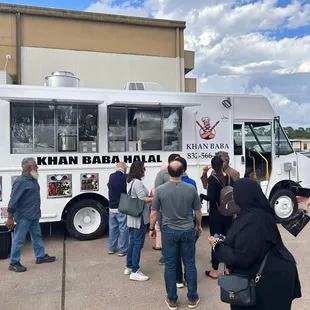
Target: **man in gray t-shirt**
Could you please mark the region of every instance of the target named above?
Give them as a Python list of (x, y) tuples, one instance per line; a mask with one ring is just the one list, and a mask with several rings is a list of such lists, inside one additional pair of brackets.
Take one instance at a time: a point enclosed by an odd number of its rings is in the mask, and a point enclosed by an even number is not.
[[(168, 167), (158, 172), (156, 176), (155, 183), (155, 189), (164, 184), (170, 180), (170, 176), (168, 172)], [(169, 155), (168, 160), (168, 164), (169, 164), (177, 158), (181, 156), (180, 155), (175, 153), (173, 153)], [(157, 219), (158, 222), (160, 227), (160, 230), (162, 230), (162, 216), (160, 210)], [(164, 257), (162, 256), (159, 261), (159, 264), (162, 265), (164, 264)]]
[[(188, 304), (190, 308), (195, 308), (200, 301), (197, 292), (197, 270), (195, 264), (195, 230), (202, 233), (201, 222), (202, 217), (200, 200), (194, 187), (181, 181), (182, 176), (184, 171), (184, 167), (180, 161), (174, 161), (169, 164), (168, 169), (170, 177), (170, 181), (160, 186), (156, 189), (152, 204), (152, 209), (150, 223), (150, 230), (149, 234), (151, 238), (156, 238), (156, 232), (154, 228), (157, 219), (158, 211), (161, 210), (163, 218), (162, 233), (162, 249), (165, 260), (165, 279), (167, 295), (166, 304), (171, 308), (175, 308), (177, 301), (176, 273), (177, 255), (178, 251), (181, 251), (181, 255), (185, 269), (185, 277), (187, 282), (189, 303)], [(196, 227), (194, 228), (192, 213), (192, 209), (194, 210), (196, 219)]]
[(193, 216), (192, 215), (192, 210), (201, 210), (201, 205), (200, 200), (195, 189), (192, 185), (186, 183), (180, 180), (179, 182), (170, 181), (160, 186), (156, 189), (155, 195), (152, 202), (152, 210), (157, 211), (162, 211), (163, 221), (163, 226), (166, 225), (171, 229), (180, 230), (184, 230), (186, 231), (194, 228)]

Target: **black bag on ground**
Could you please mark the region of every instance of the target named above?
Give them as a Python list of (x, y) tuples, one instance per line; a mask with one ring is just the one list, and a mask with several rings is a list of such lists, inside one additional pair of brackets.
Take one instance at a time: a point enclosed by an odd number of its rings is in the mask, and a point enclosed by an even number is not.
[(243, 275), (233, 274), (226, 274), (218, 277), (218, 284), (221, 290), (221, 301), (228, 304), (246, 307), (251, 307), (256, 305), (256, 285), (259, 281), (266, 262), (269, 255), (269, 251), (265, 256), (264, 259), (256, 276), (255, 279), (252, 279)]
[(133, 198), (131, 197), (131, 193), (134, 182), (133, 180), (130, 190), (129, 190), (128, 194), (126, 194), (122, 193), (121, 195), (119, 204), (118, 209), (120, 213), (135, 217), (139, 217), (142, 215), (144, 208), (145, 204), (144, 200), (140, 200), (139, 198)]
[(297, 236), (303, 229), (308, 223), (310, 221), (310, 217), (304, 209), (299, 209), (289, 220), (283, 223), (282, 224), (283, 227), (290, 232), (293, 236), (297, 237)]
[(6, 259), (9, 257), (11, 249), (12, 243), (12, 232), (11, 230), (7, 230), (6, 227), (1, 227), (0, 234), (0, 259)]

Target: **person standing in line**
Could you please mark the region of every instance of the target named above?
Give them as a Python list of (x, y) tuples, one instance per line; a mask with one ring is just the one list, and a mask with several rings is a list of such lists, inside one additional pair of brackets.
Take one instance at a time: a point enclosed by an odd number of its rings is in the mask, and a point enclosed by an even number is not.
[(221, 157), (221, 158), (223, 162), (223, 170), (225, 173), (230, 175), (233, 179), (235, 181), (239, 179), (240, 179), (240, 173), (229, 165), (230, 161), (230, 158), (227, 152), (220, 151), (215, 155)]
[[(155, 229), (156, 231), (156, 237), (155, 246), (153, 246), (153, 250), (161, 251), (162, 249), (161, 238), (160, 225), (158, 221), (156, 221)], [(160, 171), (165, 169), (169, 166), (167, 164), (163, 163), (160, 168)], [(154, 196), (155, 190), (155, 186), (151, 191), (151, 192), (150, 196)]]
[[(184, 286), (184, 279), (182, 265), (181, 255), (180, 251), (178, 251), (177, 256), (176, 274), (177, 280), (177, 288), (183, 288)], [(197, 192), (197, 186), (195, 180), (191, 179), (186, 173), (187, 169), (187, 163), (186, 159), (182, 157), (179, 157), (175, 159), (183, 164), (184, 169), (181, 180), (182, 181), (188, 184), (191, 184), (195, 189)], [(194, 212), (192, 209), (192, 215), (194, 223), (195, 227), (196, 226), (196, 222)], [(195, 243), (197, 241), (199, 237), (199, 233), (196, 233)]]
[(167, 182), (169, 182), (170, 178), (168, 171), (168, 165), (173, 161), (177, 158), (181, 156), (178, 154), (172, 153), (174, 154), (170, 154), (168, 158), (168, 164), (165, 168), (161, 169), (157, 174), (155, 180), (155, 189), (159, 186)]
[[(228, 174), (232, 177), (234, 181), (240, 179), (240, 173), (229, 165), (230, 159), (230, 158), (227, 152), (220, 151), (215, 154), (215, 156), (220, 156), (223, 162), (223, 171)], [(208, 185), (208, 179), (211, 175), (215, 173), (213, 169), (211, 167), (207, 166), (206, 166), (204, 167), (203, 168), (203, 173), (200, 179), (201, 179), (202, 184), (204, 189), (207, 189)]]
[(275, 213), (259, 184), (255, 181), (247, 178), (243, 178), (235, 182), (234, 187), (234, 200), (241, 210), (224, 238), (209, 237), (209, 242), (212, 248), (219, 260), (226, 264), (231, 274), (236, 274), (251, 278), (255, 278), (265, 256), (269, 253), (259, 281), (255, 286), (257, 299), (256, 306), (251, 307), (247, 307), (231, 305), (231, 310), (290, 310), (294, 299), (301, 297), (301, 287), (296, 262), (293, 256), (285, 246), (280, 235), (275, 218)]
[[(220, 197), (221, 191), (224, 186), (229, 185), (233, 186), (234, 182), (231, 176), (223, 172), (223, 162), (220, 156), (215, 156), (211, 161), (212, 169), (213, 167), (214, 173), (208, 179), (208, 195), (200, 194), (200, 198), (206, 200), (210, 202), (210, 212), (209, 217), (210, 233), (213, 237), (215, 234), (222, 235), (226, 235), (232, 223), (233, 217), (231, 216), (224, 216), (219, 212), (218, 207), (220, 204)], [(210, 271), (205, 271), (205, 275), (213, 279), (218, 279), (218, 272), (219, 262), (214, 254), (213, 250), (211, 253), (212, 267), (213, 269)]]
[(127, 216), (127, 225), (129, 228), (129, 235), (130, 239), (127, 257), (127, 261), (126, 266), (124, 273), (126, 275), (130, 275), (130, 280), (139, 281), (146, 281), (150, 278), (140, 271), (139, 263), (142, 249), (144, 245), (145, 237), (150, 218), (150, 211), (148, 203), (152, 203), (153, 197), (149, 197), (149, 192), (143, 183), (142, 179), (145, 175), (145, 167), (143, 162), (139, 161), (136, 161), (132, 163), (127, 179), (127, 193), (130, 193), (132, 198), (137, 198), (145, 202), (143, 213), (140, 217)]
[[(168, 165), (173, 161), (177, 158), (181, 156), (178, 154), (172, 153), (174, 154), (170, 154), (168, 158), (168, 164), (166, 167), (157, 173), (155, 181), (155, 189), (159, 186), (166, 183), (167, 182), (169, 182), (170, 178), (168, 171)], [(162, 228), (162, 216), (160, 210), (158, 216), (159, 229), (161, 230)], [(163, 254), (159, 261), (160, 266), (161, 265), (164, 265), (165, 261), (164, 262), (164, 257)]]
[(127, 194), (127, 185), (126, 181), (127, 177), (126, 170), (127, 172), (127, 165), (123, 162), (119, 162), (116, 166), (116, 172), (112, 173), (109, 178), (108, 184), (107, 184), (109, 192), (109, 254), (114, 254), (117, 250), (118, 240), (119, 238), (119, 252), (118, 256), (122, 257), (126, 255), (128, 248), (129, 236), (127, 224), (127, 216), (123, 214), (118, 211), (118, 207), (120, 199), (122, 193)]
[[(162, 247), (165, 260), (165, 273), (164, 273), (167, 295), (165, 302), (170, 310), (177, 310), (177, 298), (176, 275), (177, 252), (181, 250), (181, 257), (183, 261), (185, 269), (185, 275), (188, 291), (188, 307), (192, 309), (196, 308), (200, 300), (197, 293), (197, 271), (195, 263), (195, 231), (202, 233), (201, 221), (202, 219), (201, 206), (198, 194), (193, 186), (181, 181), (184, 170), (182, 163), (176, 160), (169, 163), (168, 170), (170, 177), (170, 181), (160, 186), (156, 189), (152, 204), (149, 236), (154, 239), (156, 236), (155, 225), (159, 209), (162, 213)], [(196, 217), (196, 227), (195, 229), (192, 214), (193, 209)]]
[(29, 231), (36, 260), (36, 264), (49, 263), (54, 262), (56, 258), (45, 253), (42, 236), (39, 220), (41, 216), (40, 202), (40, 187), (37, 180), (39, 176), (37, 164), (35, 158), (24, 158), (21, 163), (22, 168), (22, 172), (21, 176), (17, 177), (14, 182), (12, 187), (11, 198), (8, 205), (8, 219), (6, 223), (6, 227), (11, 230), (14, 226), (14, 219), (16, 222), (16, 226), (14, 230), (14, 236), (11, 250), (9, 270), (16, 272), (24, 272), (28, 269), (20, 263), (21, 251), (24, 245), (27, 234)]

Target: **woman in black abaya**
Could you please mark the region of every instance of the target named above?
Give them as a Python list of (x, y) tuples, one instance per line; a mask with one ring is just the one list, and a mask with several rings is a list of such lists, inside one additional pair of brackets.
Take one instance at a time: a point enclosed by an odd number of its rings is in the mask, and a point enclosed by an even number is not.
[(234, 201), (240, 206), (241, 211), (228, 232), (224, 242), (211, 236), (209, 242), (213, 248), (219, 261), (224, 262), (231, 273), (246, 275), (254, 278), (257, 273), (265, 255), (270, 251), (267, 261), (260, 280), (257, 284), (257, 305), (253, 307), (230, 306), (232, 310), (290, 310), (292, 302), (295, 298), (301, 298), (301, 289), (295, 259), (283, 243), (275, 221), (275, 215), (267, 199), (263, 193), (258, 183), (250, 179), (240, 179), (234, 183)]

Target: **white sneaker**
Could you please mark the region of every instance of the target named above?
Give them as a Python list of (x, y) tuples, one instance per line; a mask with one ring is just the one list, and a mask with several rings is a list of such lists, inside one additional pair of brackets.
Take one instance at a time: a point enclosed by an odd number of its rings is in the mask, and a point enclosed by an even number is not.
[(182, 281), (181, 283), (177, 282), (176, 284), (177, 288), (184, 288), (184, 284)]
[(124, 275), (130, 275), (132, 273), (132, 269), (130, 268), (126, 268), (124, 271)]
[(137, 281), (145, 281), (149, 280), (149, 277), (145, 275), (140, 271), (138, 269), (138, 271), (134, 273), (133, 271), (130, 275), (130, 280)]

